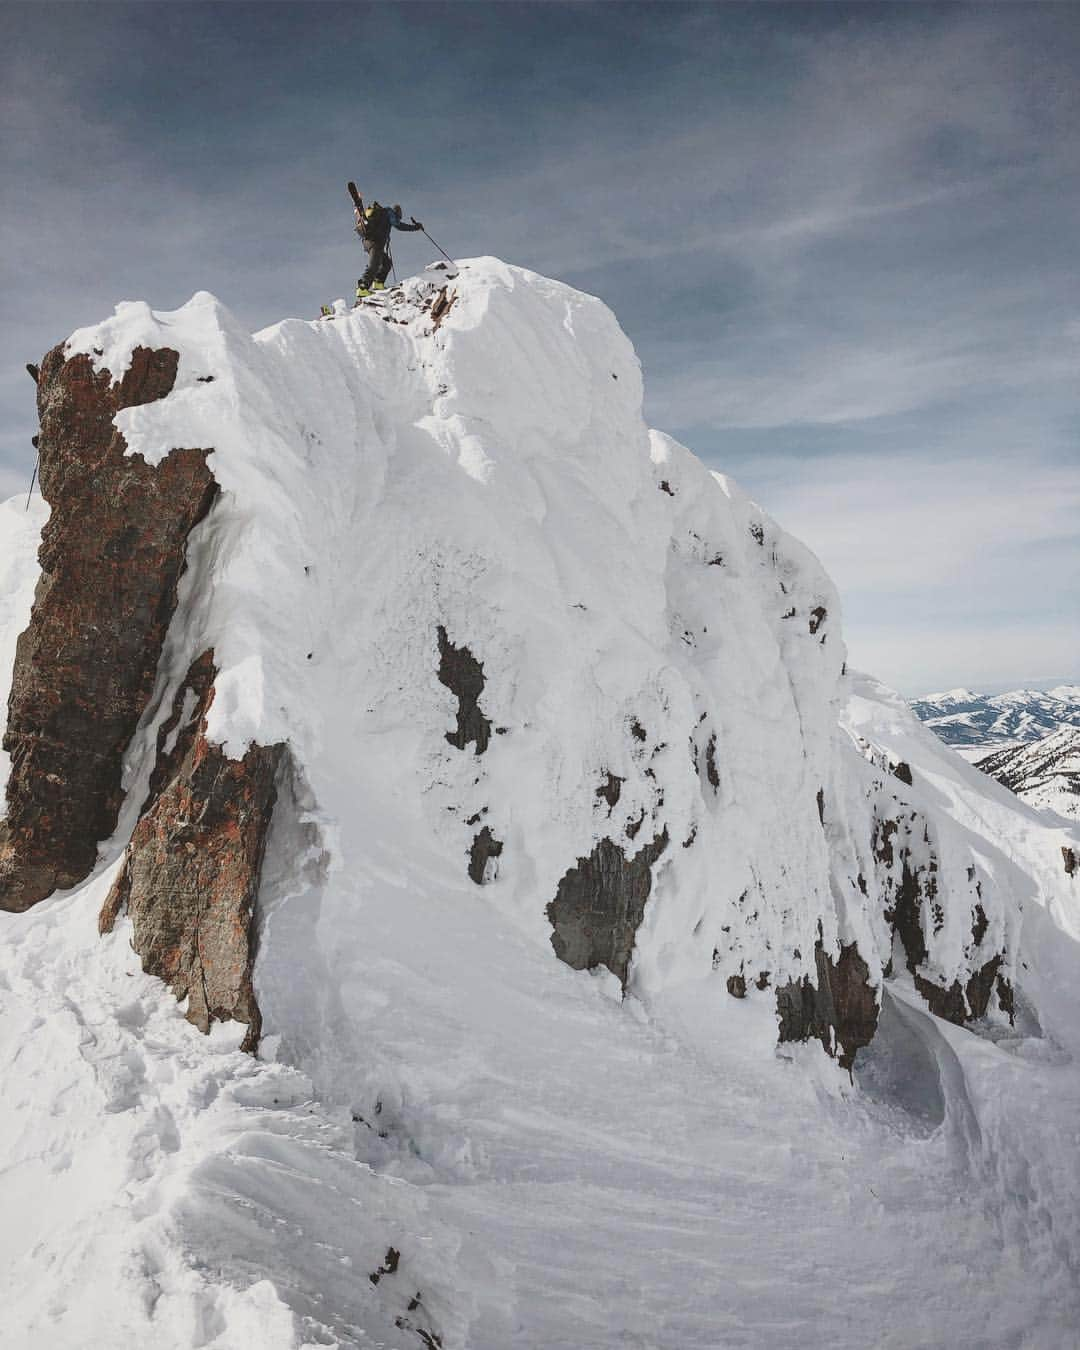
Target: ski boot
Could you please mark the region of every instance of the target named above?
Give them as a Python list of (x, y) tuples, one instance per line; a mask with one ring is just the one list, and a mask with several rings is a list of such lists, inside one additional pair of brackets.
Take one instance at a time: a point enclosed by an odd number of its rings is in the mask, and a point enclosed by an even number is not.
[(372, 289), (375, 291), (382, 291), (386, 289), (385, 282), (376, 280), (372, 285)]
[(326, 318), (327, 317), (332, 317), (334, 312), (331, 306), (323, 304), (321, 307), (320, 317)]

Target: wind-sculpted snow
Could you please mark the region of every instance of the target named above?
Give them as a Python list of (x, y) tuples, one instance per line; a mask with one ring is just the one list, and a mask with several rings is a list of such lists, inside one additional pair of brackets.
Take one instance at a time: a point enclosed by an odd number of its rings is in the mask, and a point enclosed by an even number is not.
[[(69, 343), (119, 379), (136, 346), (180, 353), (174, 391), (115, 419), (131, 453), (157, 464), (176, 446), (204, 445), (220, 493), (193, 535), (153, 698), (126, 759), (126, 809), (94, 879), (24, 915), (0, 915), (0, 1061), (11, 1109), (0, 1113), (0, 1203), (30, 1218), (9, 1240), (1, 1292), (16, 1345), (109, 1346), (529, 1348), (1009, 1345), (1048, 1350), (1067, 1343), (1079, 1316), (1080, 1177), (1074, 1163), (1080, 1041), (1080, 880), (1060, 860), (1079, 841), (958, 760), (887, 689), (845, 674), (838, 596), (816, 560), (732, 483), (642, 421), (638, 360), (600, 302), (526, 271), (482, 259), (419, 277), (361, 309), (246, 334), (208, 294), (167, 315), (133, 304)], [(265, 1034), (258, 1059), (237, 1052), (243, 1030), (228, 1023), (202, 1038), (132, 953), (129, 917), (99, 941), (94, 924), (161, 758), (189, 753), (176, 735), (198, 712), (201, 755), (283, 746), (258, 901), (254, 986)], [(194, 661), (213, 651), (214, 699), (197, 707), (184, 691)], [(177, 834), (142, 826), (148, 867)]]
[[(144, 306), (122, 305), (113, 321), (74, 336), (68, 349), (93, 351), (119, 377), (134, 345), (168, 341), (182, 354), (175, 392), (158, 407), (131, 408), (116, 419), (132, 452), (153, 463), (174, 444), (205, 443), (222, 498), (190, 549), (195, 571), (179, 633), (189, 659), (212, 647), (219, 670), (207, 733), (235, 760), (252, 744), (287, 743), (317, 802), (345, 835), (370, 818), (366, 798), (395, 785), (395, 837), (431, 839), (446, 884), (466, 878), (469, 854), (482, 827), (503, 845), (486, 903), (551, 949), (548, 909), (565, 877), (606, 838), (627, 860), (646, 847), (658, 856), (645, 919), (618, 938), (620, 974), (640, 995), (696, 975), (769, 972), (774, 986), (815, 973), (814, 942), (860, 941), (872, 957), (871, 900), (837, 911), (816, 795), (831, 776), (843, 651), (835, 592), (816, 560), (737, 490), (641, 421), (641, 373), (630, 345), (602, 304), (556, 283), (487, 260), (465, 265), (453, 287), (458, 299), (437, 331), (424, 307), (444, 278), (418, 280), (384, 302), (317, 323), (285, 322), (250, 339), (209, 295), (157, 320)], [(364, 873), (362, 844), (339, 842), (336, 861)], [(618, 803), (608, 809), (596, 792), (609, 773), (622, 780)], [(672, 847), (661, 853), (652, 843), (666, 832)]]

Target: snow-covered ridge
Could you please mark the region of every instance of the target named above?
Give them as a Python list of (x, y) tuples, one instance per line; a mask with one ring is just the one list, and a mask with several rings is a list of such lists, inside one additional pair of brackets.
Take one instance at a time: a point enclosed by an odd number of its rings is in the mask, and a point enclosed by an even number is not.
[(1080, 818), (1080, 727), (1065, 726), (1058, 731), (1038, 741), (1007, 748), (993, 753), (977, 761), (977, 767), (1002, 783), (1031, 805), (1056, 812), (1063, 816)]
[[(450, 885), (483, 885), (489, 907), (574, 965), (606, 966), (643, 999), (690, 979), (715, 978), (768, 1000), (824, 977), (820, 961), (857, 950), (871, 992), (896, 965), (896, 932), (904, 929), (904, 959), (926, 996), (949, 997), (953, 1017), (982, 1011), (972, 980), (996, 981), (1005, 1011), (1019, 918), (992, 849), (951, 827), (869, 736), (850, 742), (837, 725), (846, 694), (838, 596), (815, 558), (728, 481), (641, 420), (641, 370), (613, 315), (595, 298), (492, 259), (471, 260), (452, 278), (440, 267), (365, 305), (313, 322), (289, 320), (249, 337), (208, 293), (170, 314), (133, 302), (67, 343), (119, 378), (137, 347), (171, 346), (181, 356), (173, 393), (116, 415), (130, 452), (155, 463), (177, 446), (214, 446), (208, 462), (223, 495), (192, 541), (188, 590), (170, 635), (157, 706), (164, 708), (193, 657), (212, 647), (218, 672), (208, 734), (236, 759), (251, 743), (288, 745), (301, 794), (315, 807), (330, 875), (365, 876), (372, 832), (417, 860), (417, 838), (433, 850), (425, 868)], [(603, 848), (615, 847), (628, 871), (614, 886), (619, 932), (603, 942), (580, 918), (580, 887), (607, 886)], [(483, 736), (456, 742), (446, 729), (467, 715), (446, 661), (475, 669)], [(317, 904), (336, 942), (353, 921), (346, 888), (337, 880), (290, 905)], [(644, 889), (625, 915), (620, 909), (636, 865)], [(280, 1010), (285, 1026), (308, 1016), (307, 1007)], [(275, 949), (264, 941), (264, 983)]]
[[(639, 363), (610, 312), (593, 297), (491, 259), (477, 259), (320, 322), (288, 320), (251, 337), (207, 294), (172, 314), (130, 304), (68, 344), (119, 376), (137, 345), (181, 353), (174, 392), (117, 416), (131, 452), (156, 462), (178, 446), (207, 446), (222, 496), (196, 532), (154, 699), (127, 760), (135, 800), (175, 691), (194, 657), (212, 646), (219, 671), (210, 734), (237, 757), (251, 741), (289, 745), (260, 892), (256, 989), (266, 1024), (261, 1060), (239, 1055), (230, 1026), (199, 1039), (131, 956), (124, 924), (100, 943), (93, 924), (112, 870), (22, 916), (0, 915), (0, 1064), (25, 1112), (0, 1114), (0, 1198), (29, 1216), (7, 1255), (7, 1316), (26, 1346), (417, 1346), (501, 1350), (507, 1347), (790, 1345), (794, 1327), (841, 1347), (875, 1344), (904, 1308), (896, 1345), (1060, 1344), (1079, 1313), (1073, 1264), (1080, 1196), (1071, 1157), (1077, 1104), (1076, 885), (1061, 864), (1075, 838), (956, 760), (888, 689), (845, 673), (837, 595), (815, 558), (734, 485), (642, 420)], [(586, 973), (557, 959), (553, 922), (603, 846), (603, 865), (635, 867), (626, 969), (608, 953)], [(823, 965), (855, 950), (880, 1028), (847, 1077), (815, 1047), (777, 1050), (778, 1015), (819, 1017)], [(978, 1034), (930, 1016), (920, 979), (968, 1018), (980, 978), (990, 980)], [(451, 303), (436, 323), (429, 302), (448, 284)]]
[[(208, 462), (224, 494), (194, 546), (189, 603), (169, 661), (174, 678), (201, 649), (214, 648), (219, 673), (209, 732), (235, 758), (252, 742), (287, 742), (321, 810), (329, 809), (336, 780), (349, 784), (332, 811), (338, 834), (372, 785), (381, 815), (384, 783), (409, 784), (405, 818), (386, 824), (388, 836), (429, 838), (442, 854), (437, 869), (461, 874), (480, 814), (504, 847), (490, 896), (549, 949), (550, 924), (544, 910), (565, 871), (607, 834), (632, 855), (666, 828), (680, 865), (638, 937), (633, 981), (641, 989), (725, 965), (770, 970), (773, 979), (812, 973), (818, 921), (850, 941), (860, 925), (836, 914), (816, 798), (829, 774), (842, 658), (836, 593), (817, 562), (729, 482), (718, 482), (683, 447), (643, 426), (639, 362), (609, 311), (591, 296), (489, 259), (463, 263), (451, 312), (437, 330), (422, 304), (446, 279), (433, 272), (374, 304), (318, 322), (286, 321), (249, 338), (208, 294), (170, 315), (133, 304), (68, 343), (120, 376), (135, 346), (172, 346), (181, 353), (176, 389), (166, 400), (125, 410), (116, 418), (132, 452), (153, 461), (177, 445), (214, 445)], [(446, 746), (455, 700), (437, 681), (439, 629), (484, 665), (483, 712), (497, 730), (483, 759)], [(376, 746), (386, 762), (357, 776), (355, 746)], [(721, 891), (702, 912), (705, 875), (723, 875)], [(609, 773), (621, 784), (614, 807), (596, 794)], [(780, 858), (771, 842), (783, 832), (789, 844)], [(731, 606), (734, 624), (711, 618)], [(723, 752), (705, 763), (711, 738)]]

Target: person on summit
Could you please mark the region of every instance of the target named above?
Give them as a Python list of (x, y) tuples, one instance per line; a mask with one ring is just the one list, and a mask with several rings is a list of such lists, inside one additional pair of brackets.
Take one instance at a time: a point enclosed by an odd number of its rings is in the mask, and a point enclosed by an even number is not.
[(360, 300), (377, 290), (385, 289), (385, 282), (392, 265), (389, 246), (391, 228), (408, 232), (423, 231), (423, 224), (412, 218), (410, 223), (403, 222), (400, 204), (386, 207), (374, 201), (366, 208), (357, 193), (354, 197), (356, 230), (369, 257), (369, 265), (357, 284), (356, 299)]

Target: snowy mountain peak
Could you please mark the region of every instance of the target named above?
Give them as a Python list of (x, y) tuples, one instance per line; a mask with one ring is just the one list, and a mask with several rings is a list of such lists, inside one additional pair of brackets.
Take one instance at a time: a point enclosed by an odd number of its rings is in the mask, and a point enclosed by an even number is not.
[(911, 702), (915, 715), (935, 730), (947, 744), (958, 746), (996, 746), (1035, 741), (1063, 726), (1080, 726), (1080, 686), (1063, 685), (1049, 691), (1017, 690), (993, 696), (978, 695), (966, 690), (956, 690), (941, 694), (926, 695)]
[[(630, 342), (598, 299), (487, 257), (432, 269), (358, 308), (247, 334), (212, 295), (165, 314), (133, 302), (46, 355), (38, 384), (45, 522), (38, 589), (28, 522), (0, 511), (10, 585), (9, 758), (0, 870), (0, 943), (4, 1083), (46, 1075), (58, 1112), (11, 1125), (3, 1185), (49, 1191), (28, 1217), (7, 1316), (43, 1344), (445, 1346), (715, 1345), (731, 1317), (725, 1276), (694, 1293), (656, 1283), (664, 1243), (730, 1270), (749, 1237), (717, 1228), (749, 1202), (750, 1228), (774, 1241), (778, 1211), (817, 1235), (813, 1278), (792, 1296), (786, 1271), (756, 1345), (786, 1344), (807, 1291), (859, 1282), (857, 1344), (870, 1344), (895, 1302), (861, 1224), (831, 1201), (846, 1187), (875, 1223), (885, 1203), (903, 1206), (908, 1260), (958, 1260), (941, 1218), (964, 1205), (962, 1288), (1004, 1201), (966, 1192), (1019, 1139), (1035, 1158), (1001, 1172), (1010, 1195), (1019, 1174), (1056, 1218), (1031, 1220), (1040, 1259), (1067, 1284), (1078, 1197), (1073, 1173), (1042, 1179), (1061, 1038), (1080, 1022), (1053, 972), (1079, 934), (1070, 826), (1046, 821), (941, 746), (895, 693), (846, 671), (837, 594), (818, 561), (730, 481), (642, 421), (642, 376)], [(56, 1300), (55, 1285), (74, 1269), (84, 1289), (123, 1284), (117, 1299)], [(1027, 1328), (1048, 1313), (1021, 1290), (1007, 1311)], [(101, 1170), (100, 1188), (66, 1187), (74, 1158)], [(917, 1139), (929, 1182), (896, 1149)], [(580, 1250), (598, 1253), (602, 1276), (583, 1278)]]
[(968, 704), (977, 702), (981, 696), (965, 688), (958, 688), (938, 693), (931, 693), (920, 696), (916, 702), (941, 705), (946, 704)]

